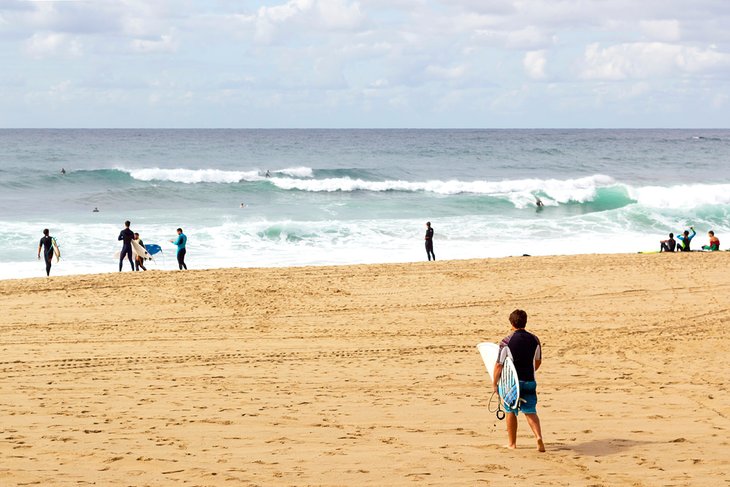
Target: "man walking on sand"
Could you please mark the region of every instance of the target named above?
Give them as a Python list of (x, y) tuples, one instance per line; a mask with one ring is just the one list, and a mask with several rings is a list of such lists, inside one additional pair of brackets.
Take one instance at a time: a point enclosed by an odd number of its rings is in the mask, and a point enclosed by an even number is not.
[(508, 440), (508, 447), (512, 449), (516, 448), (517, 426), (517, 416), (520, 410), (525, 414), (528, 423), (536, 438), (538, 451), (544, 452), (545, 448), (542, 437), (540, 421), (536, 411), (537, 398), (536, 391), (535, 372), (540, 367), (542, 360), (540, 341), (537, 336), (525, 330), (527, 322), (527, 312), (517, 309), (510, 314), (509, 319), (512, 326), (512, 332), (500, 342), (499, 356), (495, 365), (493, 385), (494, 391), (498, 393), (498, 384), (506, 358), (511, 357), (518, 375), (520, 390), (520, 397), (519, 406), (516, 410), (505, 406)]

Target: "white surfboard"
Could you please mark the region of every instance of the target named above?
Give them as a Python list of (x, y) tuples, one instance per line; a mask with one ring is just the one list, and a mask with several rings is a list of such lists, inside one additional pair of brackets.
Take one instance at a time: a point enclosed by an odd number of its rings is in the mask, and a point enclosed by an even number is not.
[(52, 238), (52, 246), (54, 254), (57, 260), (57, 263), (60, 259), (60, 255), (61, 256), (60, 250), (55, 238)]
[(152, 260), (152, 257), (145, 248), (136, 241), (134, 240), (131, 241), (133, 253), (133, 257), (140, 256), (145, 259)]
[(493, 382), (494, 376), (494, 367), (496, 363), (498, 356), (499, 352), (499, 348), (498, 344), (489, 342), (478, 343), (477, 347), (479, 351), (485, 366)]
[[(515, 367), (511, 357), (507, 357), (504, 363), (501, 375), (498, 384), (499, 394), (504, 404), (513, 409), (518, 407), (520, 395), (519, 386), (519, 381)], [(490, 385), (494, 382), (494, 370), (499, 354), (499, 345), (495, 343), (487, 342), (476, 344), (486, 368), (491, 378)]]

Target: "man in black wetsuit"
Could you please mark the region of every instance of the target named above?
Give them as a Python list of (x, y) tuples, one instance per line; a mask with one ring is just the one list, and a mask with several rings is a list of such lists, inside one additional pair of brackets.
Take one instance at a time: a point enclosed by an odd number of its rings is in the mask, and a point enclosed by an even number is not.
[(40, 259), (41, 250), (43, 247), (43, 254), (46, 266), (46, 270), (47, 276), (49, 276), (52, 263), (52, 259), (54, 254), (53, 245), (53, 238), (49, 236), (49, 230), (44, 228), (43, 233), (44, 236), (40, 239), (38, 250), (38, 259)]
[(123, 241), (123, 246), (120, 253), (119, 267), (119, 271), (121, 272), (125, 256), (127, 256), (131, 266), (132, 271), (136, 270), (135, 269), (132, 252), (132, 247), (131, 243), (134, 238), (134, 233), (130, 229), (130, 221), (125, 221), (125, 227), (120, 233), (118, 239), (119, 241)]
[(431, 261), (432, 257), (434, 261), (436, 260), (435, 255), (433, 249), (433, 237), (434, 231), (431, 227), (431, 223), (427, 221), (426, 226), (427, 228), (425, 236), (425, 244), (428, 260)]

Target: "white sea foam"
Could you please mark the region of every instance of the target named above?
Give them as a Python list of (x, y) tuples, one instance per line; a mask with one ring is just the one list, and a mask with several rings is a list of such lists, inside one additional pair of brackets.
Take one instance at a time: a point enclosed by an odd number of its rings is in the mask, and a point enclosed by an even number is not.
[(275, 174), (282, 174), (293, 177), (298, 178), (309, 178), (313, 177), (313, 168), (305, 167), (301, 167), (295, 167), (276, 170), (272, 171)]
[(707, 206), (730, 205), (730, 184), (694, 184), (692, 185), (680, 185), (668, 187), (655, 186), (633, 187), (628, 187), (629, 196), (643, 206), (654, 208), (663, 208), (686, 209)]
[[(467, 194), (465, 193), (501, 196), (533, 194), (539, 192), (547, 195), (555, 202), (566, 202), (571, 201), (584, 202), (593, 198), (598, 188), (616, 184), (612, 178), (602, 175), (563, 180), (551, 179), (530, 179), (495, 181), (432, 180), (419, 182), (399, 180), (375, 181), (347, 178), (309, 179), (304, 180), (283, 178), (273, 178), (271, 182), (281, 189), (317, 192), (346, 192), (361, 191), (384, 192), (388, 191), (427, 192), (444, 195)], [(534, 202), (534, 198), (530, 197), (530, 202)]]
[[(255, 170), (243, 171), (223, 170), (219, 169), (149, 168), (132, 169), (118, 168), (118, 170), (129, 173), (132, 178), (143, 181), (168, 181), (188, 184), (203, 183), (214, 183), (229, 184), (244, 181), (260, 181), (265, 179), (266, 171)], [(268, 171), (272, 174), (297, 178), (308, 178), (313, 176), (313, 169), (306, 167), (293, 167)]]
[(157, 168), (144, 168), (131, 170), (121, 169), (119, 170), (127, 172), (135, 179), (145, 181), (167, 181), (190, 184), (197, 183), (235, 183), (245, 180), (253, 181), (254, 180), (262, 179), (257, 171), (230, 171), (214, 169), (189, 169), (177, 168), (173, 169)]

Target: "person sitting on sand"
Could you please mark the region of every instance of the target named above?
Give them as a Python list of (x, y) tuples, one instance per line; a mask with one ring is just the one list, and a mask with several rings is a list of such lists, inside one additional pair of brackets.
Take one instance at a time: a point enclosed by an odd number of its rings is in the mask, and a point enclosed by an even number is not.
[(676, 240), (674, 239), (674, 235), (673, 233), (669, 233), (669, 239), (660, 241), (660, 252), (674, 252), (676, 247)]
[(681, 240), (681, 245), (677, 245), (677, 250), (684, 252), (690, 252), (690, 243), (692, 239), (696, 234), (696, 233), (693, 227), (689, 227), (692, 232), (691, 236), (689, 231), (685, 230), (682, 235), (677, 235), (677, 239)]
[(505, 405), (506, 419), (508, 438), (508, 446), (511, 450), (516, 448), (517, 428), (517, 415), (520, 410), (525, 414), (528, 423), (536, 438), (538, 451), (544, 452), (545, 448), (542, 437), (540, 421), (536, 411), (537, 398), (536, 391), (535, 373), (540, 367), (542, 360), (540, 339), (533, 334), (525, 330), (527, 322), (527, 313), (523, 310), (518, 309), (510, 313), (509, 320), (512, 326), (512, 333), (503, 339), (499, 345), (500, 349), (493, 376), (493, 386), (495, 393), (499, 394), (498, 384), (505, 361), (508, 356), (512, 358), (518, 376), (520, 388), (520, 405), (516, 410)]
[(721, 250), (718, 248), (720, 247), (720, 243), (719, 238), (714, 235), (714, 231), (710, 230), (708, 233), (709, 241), (709, 245), (702, 246), (703, 251), (704, 250), (715, 251)]

